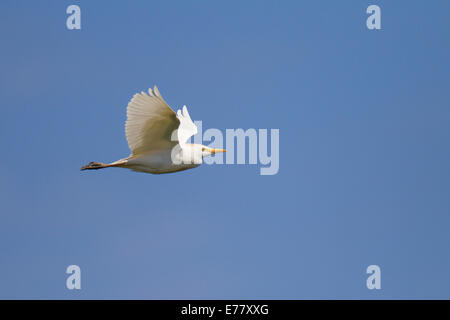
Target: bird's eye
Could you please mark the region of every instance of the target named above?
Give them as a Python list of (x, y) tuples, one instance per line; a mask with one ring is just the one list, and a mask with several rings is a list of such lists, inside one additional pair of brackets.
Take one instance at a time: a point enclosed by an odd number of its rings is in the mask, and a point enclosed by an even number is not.
[(205, 147), (202, 147), (202, 152), (206, 151), (205, 150)]

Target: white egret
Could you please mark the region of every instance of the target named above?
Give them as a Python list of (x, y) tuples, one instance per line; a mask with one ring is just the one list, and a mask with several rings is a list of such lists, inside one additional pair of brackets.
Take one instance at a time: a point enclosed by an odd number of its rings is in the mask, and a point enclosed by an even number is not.
[(196, 167), (201, 164), (203, 158), (227, 150), (210, 148), (200, 144), (187, 144), (188, 139), (197, 133), (197, 127), (192, 121), (185, 106), (175, 114), (162, 97), (155, 85), (153, 90), (149, 88), (148, 93), (143, 92), (135, 94), (128, 104), (127, 109), (127, 118), (125, 126), (126, 137), (132, 154), (128, 157), (108, 164), (97, 162), (91, 162), (80, 169), (83, 170), (93, 170), (111, 167), (127, 168), (136, 171), (157, 174), (176, 172)]

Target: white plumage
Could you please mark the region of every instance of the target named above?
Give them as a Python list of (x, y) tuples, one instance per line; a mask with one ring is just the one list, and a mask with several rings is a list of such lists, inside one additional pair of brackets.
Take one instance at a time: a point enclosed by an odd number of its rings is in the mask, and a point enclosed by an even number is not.
[(197, 144), (188, 144), (187, 141), (199, 131), (191, 119), (186, 106), (175, 113), (165, 102), (156, 86), (152, 89), (148, 89), (148, 94), (144, 92), (135, 94), (128, 104), (127, 109), (127, 118), (125, 126), (126, 136), (131, 153), (129, 157), (107, 164), (96, 162), (92, 162), (82, 167), (81, 170), (86, 170), (116, 167), (128, 168), (132, 170), (157, 174), (174, 172), (196, 167), (202, 163), (202, 158), (218, 152), (226, 152), (222, 149), (215, 149)]

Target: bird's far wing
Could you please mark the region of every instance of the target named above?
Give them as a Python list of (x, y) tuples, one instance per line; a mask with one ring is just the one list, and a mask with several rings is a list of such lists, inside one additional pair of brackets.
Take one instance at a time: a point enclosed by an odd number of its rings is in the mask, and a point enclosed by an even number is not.
[(172, 148), (178, 142), (171, 140), (172, 133), (177, 129), (180, 123), (175, 113), (167, 104), (163, 99), (156, 86), (155, 85), (153, 90), (149, 89), (147, 94), (143, 92), (135, 94), (128, 104), (127, 109), (127, 118), (125, 126), (126, 137), (133, 156), (139, 154), (154, 150), (163, 150)]
[(190, 137), (196, 134), (198, 131), (197, 127), (193, 122), (190, 117), (187, 109), (186, 106), (183, 106), (182, 111), (180, 110), (177, 111), (177, 118), (179, 119), (180, 123), (177, 133), (180, 146), (183, 147)]

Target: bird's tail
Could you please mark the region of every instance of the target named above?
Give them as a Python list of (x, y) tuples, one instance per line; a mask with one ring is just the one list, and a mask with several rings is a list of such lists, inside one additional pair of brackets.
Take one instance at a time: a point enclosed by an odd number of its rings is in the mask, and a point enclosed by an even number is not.
[(105, 163), (95, 162), (91, 162), (86, 165), (82, 167), (81, 166), (81, 170), (95, 170), (109, 167), (111, 165), (103, 164)]

